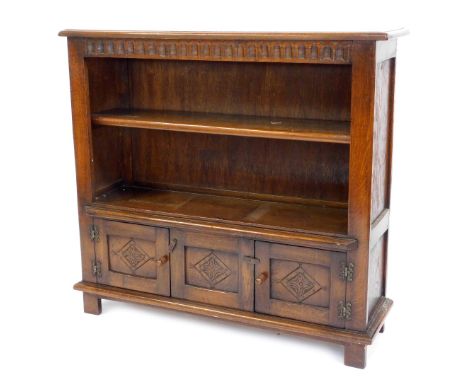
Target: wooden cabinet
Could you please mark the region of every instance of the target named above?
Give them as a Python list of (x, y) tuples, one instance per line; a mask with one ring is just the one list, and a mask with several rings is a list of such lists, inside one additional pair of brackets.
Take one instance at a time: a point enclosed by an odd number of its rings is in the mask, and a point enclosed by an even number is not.
[(222, 235), (213, 235), (190, 231), (164, 228), (96, 219), (93, 226), (98, 236), (95, 245), (96, 262), (89, 261), (95, 268), (98, 282), (107, 285), (227, 307), (263, 313), (315, 323), (344, 327), (344, 320), (340, 319), (339, 306), (345, 299), (345, 279), (343, 271), (346, 266), (346, 254), (342, 253), (288, 245), (275, 244)]
[(114, 299), (182, 311), (319, 339), (345, 345), (345, 364), (364, 368), (366, 350), (382, 327), (392, 303), (386, 296), (386, 271), (390, 201), (393, 96), (397, 38), (406, 31), (359, 33), (192, 33), (67, 31), (59, 33), (68, 38), (68, 46), (81, 244), (82, 280), (74, 288), (83, 292), (85, 312), (101, 313), (101, 299)]
[(255, 248), (256, 257), (259, 261), (256, 267), (255, 310), (258, 312), (305, 321), (343, 327), (345, 321), (340, 318), (338, 307), (345, 299), (346, 284), (340, 274), (340, 270), (346, 262), (346, 255), (342, 253), (299, 247), (257, 242)]
[(95, 272), (101, 283), (134, 290), (151, 293), (156, 293), (161, 295), (170, 296), (170, 286), (169, 239), (169, 230), (164, 228), (138, 225), (97, 219), (91, 229), (96, 229), (97, 235), (95, 245), (95, 252), (96, 262), (89, 261), (95, 268)]
[(177, 230), (171, 230), (171, 238), (178, 241), (171, 257), (171, 280), (172, 296), (189, 300), (252, 311), (254, 299), (253, 288), (253, 265), (248, 260), (254, 260), (254, 244), (252, 240)]

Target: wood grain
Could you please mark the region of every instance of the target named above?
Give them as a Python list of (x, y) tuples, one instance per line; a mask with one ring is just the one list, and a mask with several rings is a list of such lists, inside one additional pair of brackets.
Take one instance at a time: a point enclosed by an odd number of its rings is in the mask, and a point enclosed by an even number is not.
[(172, 255), (171, 295), (178, 298), (245, 310), (253, 311), (254, 307), (253, 280), (253, 267), (244, 261), (244, 257), (254, 257), (253, 241), (240, 238), (203, 234), (178, 230), (171, 230), (171, 239), (177, 239), (177, 245)]
[(130, 99), (128, 71), (128, 64), (127, 60), (107, 60), (92, 58), (86, 58), (85, 63), (88, 74), (90, 108), (93, 113), (115, 108), (128, 108)]
[(278, 63), (248, 63), (168, 60), (143, 60), (129, 59), (130, 97), (130, 108), (134, 109), (215, 113), (234, 115), (244, 115), (271, 118), (288, 118), (350, 121), (351, 87), (351, 65), (301, 65)]
[(339, 236), (323, 235), (296, 232), (278, 229), (261, 228), (252, 226), (233, 224), (221, 221), (204, 221), (198, 218), (196, 219), (185, 218), (168, 215), (156, 215), (154, 212), (141, 210), (127, 210), (115, 209), (108, 206), (100, 206), (95, 204), (87, 207), (86, 212), (91, 216), (106, 219), (118, 221), (185, 229), (197, 232), (206, 232), (217, 233), (230, 236), (272, 241), (282, 243), (335, 251), (347, 251), (357, 247), (357, 243), (356, 239), (347, 236), (343, 237)]
[(369, 330), (360, 332), (310, 323), (235, 309), (188, 301), (180, 299), (161, 296), (120, 288), (85, 282), (81, 282), (74, 285), (74, 289), (102, 298), (119, 301), (127, 301), (161, 308), (174, 310), (248, 325), (263, 328), (275, 330), (286, 333), (304, 336), (341, 344), (354, 343), (364, 345), (370, 345), (378, 331), (382, 326), (393, 303), (390, 299), (382, 298), (370, 320)]
[(158, 267), (157, 260), (168, 254), (169, 240), (169, 229), (139, 225), (95, 219), (95, 224), (99, 231), (99, 239), (96, 243), (96, 259), (101, 263), (101, 274), (98, 278), (98, 282), (105, 284), (151, 293), (170, 296), (170, 261)]
[(348, 253), (348, 262), (352, 262), (357, 270), (353, 278), (353, 282), (348, 285), (346, 301), (351, 302), (353, 309), (352, 319), (347, 322), (347, 328), (357, 330), (363, 330), (367, 327), (368, 311), (367, 303), (369, 246), (371, 219), (370, 220), (371, 208), (373, 145), (374, 102), (375, 90), (375, 44), (367, 42), (353, 42), (353, 60), (352, 111), (351, 134), (349, 186), (348, 233), (359, 240), (359, 247)]
[(275, 202), (230, 197), (168, 190), (160, 190), (136, 188), (123, 188), (114, 190), (99, 197), (92, 205), (103, 206), (113, 210), (132, 211), (143, 211), (159, 215), (196, 219), (209, 222), (226, 222), (246, 226), (288, 230), (294, 232), (300, 232), (319, 233), (340, 236), (346, 235), (347, 223), (347, 209)]
[(264, 273), (268, 275), (268, 281), (255, 287), (255, 308), (257, 312), (283, 317), (292, 318), (304, 321), (327, 324), (338, 327), (344, 327), (344, 322), (337, 319), (337, 307), (340, 300), (345, 298), (345, 283), (336, 276), (339, 272), (340, 262), (345, 261), (345, 254), (291, 246), (287, 246), (262, 242), (256, 242), (255, 255), (260, 261), (254, 268), (257, 275)]
[(388, 206), (389, 176), (388, 160), (389, 152), (391, 147), (390, 136), (390, 128), (391, 98), (392, 88), (391, 84), (392, 80), (393, 60), (387, 60), (376, 64), (376, 71), (375, 110), (373, 129), (373, 152), (372, 175), (372, 194), (371, 217), (372, 222)]
[(257, 138), (148, 130), (141, 129), (138, 133), (133, 135), (133, 179), (136, 184), (154, 186), (161, 184), (166, 185), (170, 188), (186, 187), (210, 193), (210, 189), (221, 191), (232, 191), (277, 196), (296, 197), (318, 200), (318, 204), (339, 203), (346, 203), (348, 199), (348, 171), (349, 145)]
[(386, 243), (385, 236), (382, 236), (372, 248), (370, 251), (369, 258), (368, 284), (367, 299), (369, 307), (368, 310), (368, 315), (370, 316), (374, 307), (378, 302), (384, 291), (384, 279), (385, 257)]
[(122, 143), (124, 131), (104, 126), (93, 130), (93, 162), (94, 182), (95, 194), (99, 194), (107, 190), (112, 188), (123, 181), (123, 162), (124, 158), (123, 154)]
[(95, 114), (93, 114), (92, 120), (95, 125), (161, 130), (225, 135), (258, 137), (293, 140), (350, 144), (349, 130), (349, 123), (342, 121), (332, 121), (285, 118), (271, 118), (251, 116), (170, 111), (134, 110), (117, 109)]
[(146, 39), (137, 38), (129, 39), (102, 38), (104, 39), (87, 38), (86, 43), (86, 55), (92, 57), (121, 57), (158, 60), (175, 59), (182, 61), (242, 62), (265, 62), (307, 64), (345, 64), (350, 63), (350, 43), (346, 41), (243, 41), (220, 41), (176, 40)]
[(59, 36), (74, 37), (107, 38), (156, 38), (164, 40), (179, 39), (214, 40), (220, 39), (225, 40), (277, 40), (281, 41), (298, 40), (367, 40), (386, 40), (399, 37), (408, 34), (408, 30), (404, 28), (386, 31), (352, 32), (253, 32), (172, 32), (150, 31), (127, 31), (85, 30), (67, 29), (59, 32)]
[(390, 209), (384, 209), (381, 213), (372, 223), (371, 228), (370, 241), (369, 248), (373, 248), (384, 234), (386, 233), (389, 227)]
[(244, 33), (68, 31), (59, 33), (68, 37), (70, 76), (80, 229), (83, 281), (74, 287), (83, 292), (84, 310), (89, 313), (100, 314), (102, 298), (141, 303), (312, 337), (344, 345), (346, 365), (363, 368), (366, 361), (366, 348), (382, 327), (392, 302), (385, 298), (391, 174), (396, 38), (406, 31), (355, 33)]
[(93, 199), (95, 188), (92, 147), (92, 133), (90, 119), (91, 114), (89, 100), (88, 74), (84, 59), (84, 42), (80, 39), (70, 39), (68, 42), (68, 54), (70, 77), (70, 81), (74, 144), (78, 207), (80, 234), (82, 273), (82, 278), (86, 281), (97, 281), (92, 271), (92, 262), (95, 258), (94, 248), (94, 244), (89, 238), (89, 227), (93, 221), (84, 211), (85, 204), (90, 203)]
[(98, 315), (102, 313), (102, 308), (101, 299), (97, 297), (94, 295), (86, 293), (83, 293), (84, 312), (90, 314)]
[(345, 354), (344, 361), (345, 365), (354, 367), (364, 369), (366, 365), (366, 346), (358, 344), (345, 344)]

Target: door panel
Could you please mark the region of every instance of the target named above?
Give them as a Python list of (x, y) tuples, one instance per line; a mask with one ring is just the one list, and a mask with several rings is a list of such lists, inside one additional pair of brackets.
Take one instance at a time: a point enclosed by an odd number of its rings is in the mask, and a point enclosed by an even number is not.
[(346, 283), (339, 278), (341, 262), (345, 261), (346, 255), (342, 253), (299, 247), (261, 242), (256, 242), (255, 249), (255, 255), (259, 261), (255, 268), (256, 279), (255, 294), (255, 311), (310, 322), (328, 324), (343, 328), (345, 323), (338, 319), (338, 313), (337, 308), (340, 300), (344, 300)]
[(210, 235), (178, 230), (171, 230), (171, 239), (177, 239), (177, 245), (172, 253), (171, 276), (171, 282), (172, 296), (189, 300), (245, 310), (253, 310), (253, 265), (244, 260), (245, 256), (254, 257), (254, 245), (252, 240), (234, 238), (216, 235)]
[(101, 274), (98, 278), (98, 282), (109, 285), (168, 296), (170, 295), (170, 264), (168, 255), (169, 243), (169, 236), (168, 229), (125, 223), (95, 219), (100, 233), (96, 246), (96, 257), (101, 266)]

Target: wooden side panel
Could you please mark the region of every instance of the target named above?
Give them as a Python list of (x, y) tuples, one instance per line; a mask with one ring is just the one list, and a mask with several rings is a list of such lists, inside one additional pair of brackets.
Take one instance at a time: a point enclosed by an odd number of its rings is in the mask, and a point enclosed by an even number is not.
[(95, 258), (94, 251), (94, 243), (90, 240), (89, 231), (89, 227), (92, 223), (92, 219), (86, 215), (84, 208), (85, 204), (91, 202), (93, 198), (93, 175), (92, 152), (92, 138), (89, 103), (88, 74), (84, 59), (85, 44), (83, 39), (77, 38), (68, 38), (68, 48), (72, 112), (77, 186), (78, 205), (80, 232), (82, 267), (82, 276), (84, 281), (90, 281), (95, 282), (96, 278), (92, 271), (92, 262)]
[(340, 202), (346, 203), (348, 196), (348, 166), (349, 146), (337, 144), (300, 142), (281, 140), (173, 132), (140, 130), (133, 135), (134, 142), (133, 153), (135, 182), (180, 185), (198, 188), (206, 188), (288, 196)]
[(389, 178), (390, 176), (389, 165), (391, 145), (391, 122), (393, 87), (393, 75), (394, 59), (378, 62), (376, 70), (375, 110), (373, 132), (373, 153), (372, 176), (372, 197), (371, 218), (373, 222), (383, 210), (388, 207)]
[(351, 116), (351, 136), (349, 184), (348, 233), (357, 239), (359, 244), (357, 249), (348, 252), (348, 262), (354, 263), (355, 267), (354, 281), (347, 284), (346, 300), (352, 304), (352, 319), (347, 321), (346, 328), (357, 330), (365, 330), (367, 326), (368, 311), (367, 300), (370, 231), (371, 227), (371, 205), (373, 145), (374, 102), (375, 90), (375, 42), (353, 42), (352, 55), (352, 93)]
[(369, 266), (368, 296), (367, 298), (369, 307), (368, 309), (370, 318), (372, 311), (379, 299), (384, 293), (384, 281), (385, 261), (385, 257), (387, 245), (387, 235), (385, 234), (370, 251)]
[(130, 60), (131, 92), (131, 106), (135, 108), (250, 115), (280, 117), (343, 120), (350, 120), (351, 71), (349, 65), (308, 65), (288, 64), (178, 61), (154, 60)]
[[(373, 153), (371, 219), (374, 224), (385, 210), (390, 208), (391, 171), (392, 161), (393, 127), (393, 107), (395, 72), (395, 57), (380, 61), (376, 64), (376, 78)], [(368, 315), (370, 316), (379, 296), (385, 296), (388, 246), (388, 230), (383, 235), (370, 253), (369, 265)], [(395, 56), (396, 42), (378, 42), (376, 55), (378, 57)]]
[(370, 243), (372, 224), (389, 206), (390, 191), (393, 108), (394, 58), (380, 61), (379, 57), (385, 57), (388, 50), (392, 51), (395, 43), (389, 42), (390, 48), (381, 42), (377, 48), (375, 43), (354, 42), (353, 47), (353, 75), (350, 168), (349, 215), (348, 222), (349, 234), (359, 240), (359, 248), (350, 252), (347, 259), (355, 264), (355, 280), (348, 285), (347, 298), (354, 305), (352, 320), (348, 322), (347, 328), (361, 330), (366, 327), (368, 318), (378, 298), (385, 293), (385, 272), (388, 234), (385, 234), (372, 249)]

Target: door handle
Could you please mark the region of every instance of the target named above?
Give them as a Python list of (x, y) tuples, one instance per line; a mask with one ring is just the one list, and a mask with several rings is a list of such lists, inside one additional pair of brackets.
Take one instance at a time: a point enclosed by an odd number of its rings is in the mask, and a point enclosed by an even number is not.
[(268, 273), (266, 272), (262, 272), (260, 275), (259, 274), (255, 280), (255, 282), (258, 286), (266, 281), (268, 277)]

